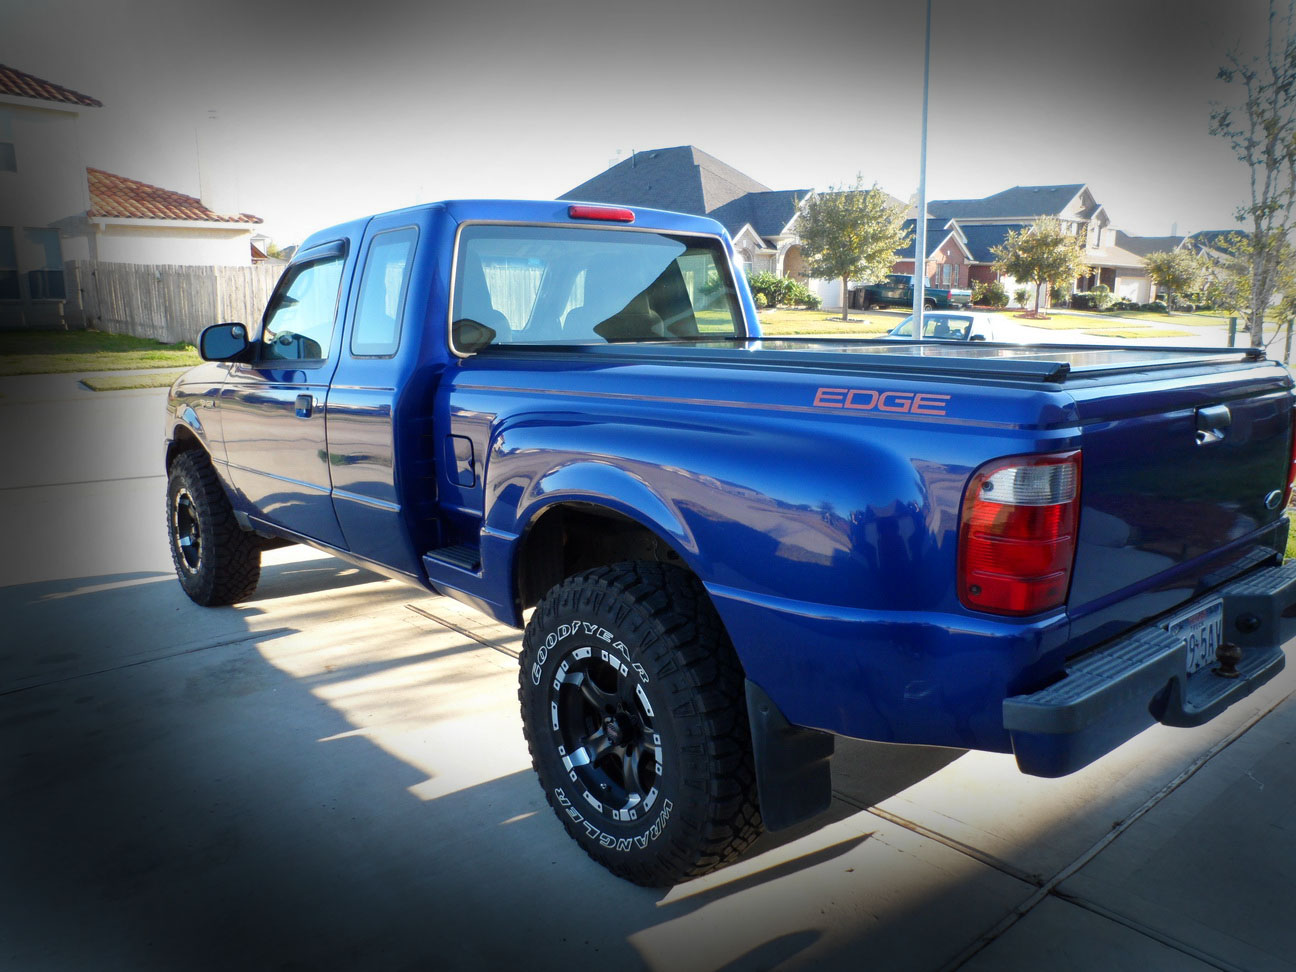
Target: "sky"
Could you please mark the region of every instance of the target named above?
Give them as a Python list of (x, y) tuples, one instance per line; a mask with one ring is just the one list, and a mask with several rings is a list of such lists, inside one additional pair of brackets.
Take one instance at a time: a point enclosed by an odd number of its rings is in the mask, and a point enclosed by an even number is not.
[[(342, 220), (437, 199), (471, 197), (554, 198), (636, 151), (691, 143), (774, 189), (829, 188), (861, 178), (905, 199), (918, 182), (924, 13), (920, 2), (850, 2), (505, 0), (459, 3), (271, 0), (0, 0), (0, 62), (95, 97), (106, 106), (81, 117), (86, 164), (186, 193), (199, 193), (198, 143), (219, 160), (239, 209), (263, 217), (265, 232), (283, 245)], [(1247, 170), (1208, 128), (1210, 101), (1235, 96), (1215, 75), (1231, 46), (1255, 49), (1267, 19), (1265, 1), (1094, 0), (1081, 4), (1015, 0), (933, 0), (928, 198), (978, 197), (1020, 184), (1088, 183), (1118, 228), (1146, 236), (1234, 226), (1233, 210), (1245, 201)]]

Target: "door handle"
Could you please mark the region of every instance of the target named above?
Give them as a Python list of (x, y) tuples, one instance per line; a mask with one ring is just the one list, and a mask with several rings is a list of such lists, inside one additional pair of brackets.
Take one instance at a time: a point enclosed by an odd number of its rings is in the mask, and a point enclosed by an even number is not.
[(1225, 430), (1231, 426), (1231, 413), (1228, 407), (1224, 405), (1197, 408), (1196, 414), (1196, 423), (1197, 427), (1196, 440), (1198, 445), (1208, 445), (1221, 441), (1225, 438)]
[(299, 418), (311, 418), (315, 404), (313, 396), (309, 394), (297, 395), (295, 402), (295, 415)]

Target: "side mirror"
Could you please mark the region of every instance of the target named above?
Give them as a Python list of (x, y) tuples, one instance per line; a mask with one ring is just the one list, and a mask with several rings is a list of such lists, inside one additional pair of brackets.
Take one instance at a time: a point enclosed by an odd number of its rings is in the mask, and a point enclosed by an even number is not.
[(970, 341), (986, 341), (987, 339), (985, 335), (980, 333), (973, 334), (967, 339)]
[(241, 323), (224, 323), (207, 327), (200, 333), (198, 345), (199, 354), (205, 361), (240, 361), (250, 348), (246, 326)]
[(474, 353), (488, 346), (497, 334), (496, 330), (484, 324), (468, 318), (462, 318), (455, 321), (452, 326), (454, 343), (458, 350), (465, 353)]

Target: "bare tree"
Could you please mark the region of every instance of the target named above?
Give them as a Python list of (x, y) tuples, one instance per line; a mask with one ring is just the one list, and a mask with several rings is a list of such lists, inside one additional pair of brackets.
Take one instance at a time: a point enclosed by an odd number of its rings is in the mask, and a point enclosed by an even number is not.
[(1267, 48), (1264, 56), (1246, 56), (1240, 49), (1229, 53), (1218, 73), (1219, 79), (1240, 89), (1242, 104), (1212, 106), (1210, 131), (1228, 140), (1238, 158), (1250, 168), (1250, 203), (1237, 208), (1237, 221), (1247, 227), (1247, 233), (1238, 237), (1245, 245), (1238, 247), (1249, 279), (1248, 302), (1243, 310), (1252, 346), (1262, 346), (1264, 314), (1278, 291), (1285, 267), (1292, 261), (1293, 210), (1296, 205), (1296, 38), (1293, 34), (1296, 0), (1286, 0), (1286, 17), (1279, 21), (1278, 0), (1269, 0)]

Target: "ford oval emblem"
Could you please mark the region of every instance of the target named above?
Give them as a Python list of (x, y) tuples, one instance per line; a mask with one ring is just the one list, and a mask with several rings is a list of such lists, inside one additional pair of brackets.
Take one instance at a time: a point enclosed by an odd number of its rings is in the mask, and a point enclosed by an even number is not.
[(1267, 509), (1272, 510), (1277, 509), (1282, 500), (1282, 491), (1274, 490), (1265, 496), (1265, 505)]

